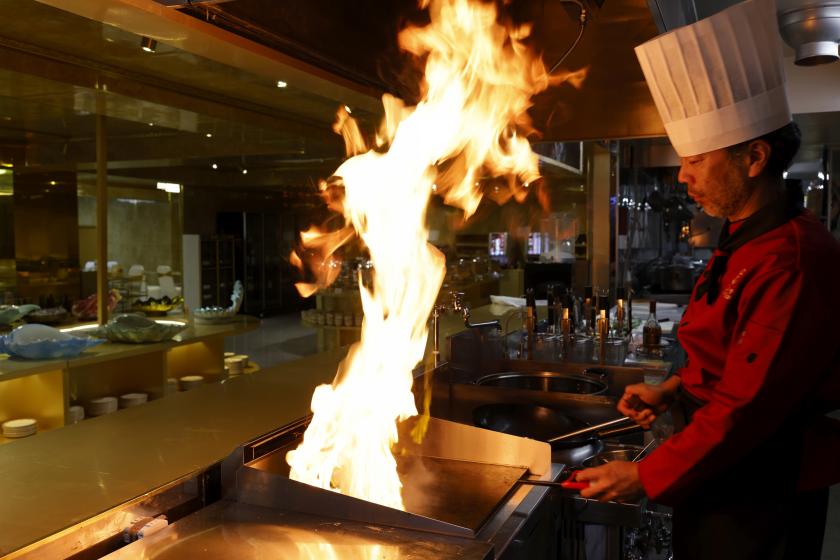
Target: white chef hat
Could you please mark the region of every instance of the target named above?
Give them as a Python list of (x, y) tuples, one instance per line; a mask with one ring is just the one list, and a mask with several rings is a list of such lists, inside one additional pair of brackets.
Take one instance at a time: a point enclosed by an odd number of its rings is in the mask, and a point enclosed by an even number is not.
[(693, 24), (673, 30), (635, 48), (637, 56), (672, 145), (680, 156), (686, 157), (730, 146), (755, 138), (784, 126), (792, 120), (786, 96), (780, 37), (773, 0), (747, 0)]

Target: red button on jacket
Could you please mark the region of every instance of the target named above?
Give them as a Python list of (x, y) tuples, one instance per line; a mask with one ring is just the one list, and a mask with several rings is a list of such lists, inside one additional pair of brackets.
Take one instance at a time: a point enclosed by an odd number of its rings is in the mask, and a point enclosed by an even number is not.
[(840, 246), (812, 213), (806, 211), (785, 224), (746, 243), (730, 256), (717, 300), (709, 306), (705, 297), (696, 302), (693, 296), (680, 324), (678, 337), (687, 354), (687, 365), (679, 371), (683, 389), (708, 403), (695, 412), (692, 422), (681, 432), (671, 437), (639, 464), (639, 474), (646, 493), (653, 500), (669, 504), (675, 497), (697, 492), (710, 477), (724, 473), (787, 423), (793, 422), (804, 441), (800, 473), (793, 472), (801, 489), (824, 487), (840, 481), (840, 422), (829, 419), (824, 413), (840, 408)]

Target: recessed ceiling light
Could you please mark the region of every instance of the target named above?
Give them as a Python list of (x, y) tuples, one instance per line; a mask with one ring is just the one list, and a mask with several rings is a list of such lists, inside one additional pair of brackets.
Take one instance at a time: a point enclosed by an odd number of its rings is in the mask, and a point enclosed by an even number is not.
[(276, 86), (279, 88), (286, 88), (288, 84), (287, 83), (287, 82), (280, 80), (279, 79), (276, 83)]
[(212, 138), (212, 133), (206, 133), (205, 137), (206, 136), (208, 138)]
[(53, 180), (51, 180), (50, 182), (49, 180), (49, 185), (52, 186), (56, 186), (57, 184), (57, 182)]
[(248, 173), (248, 170), (246, 169), (242, 169), (242, 173), (243, 175)]
[(156, 51), (157, 41), (148, 37), (141, 37), (141, 49), (146, 52), (153, 53)]
[(176, 194), (180, 193), (182, 190), (182, 186), (181, 184), (161, 182), (157, 182), (157, 189), (162, 190), (169, 193)]
[(212, 163), (211, 165), (212, 169), (216, 170), (217, 168), (218, 170), (218, 165), (216, 163)]
[(153, 122), (149, 122), (148, 125), (148, 126), (153, 127), (154, 125), (154, 123)]

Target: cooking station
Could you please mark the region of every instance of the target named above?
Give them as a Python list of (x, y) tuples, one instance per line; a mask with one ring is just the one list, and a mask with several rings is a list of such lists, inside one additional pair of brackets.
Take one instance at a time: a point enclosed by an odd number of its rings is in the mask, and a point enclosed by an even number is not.
[(202, 551), (204, 558), (253, 558), (275, 554), (279, 557), (378, 558), (386, 550), (389, 558), (446, 557), (471, 559), (551, 557), (554, 520), (550, 488), (522, 483), (533, 480), (546, 482), (558, 480), (563, 466), (550, 463), (549, 444), (431, 418), (425, 439), (419, 445), (411, 440), (412, 420), (401, 425), (401, 446), (396, 452), (406, 508), (405, 512), (289, 480), (285, 454), (299, 444), (308, 418), (240, 447), (217, 467), (222, 500), (114, 553), (108, 558), (180, 558)]
[(584, 547), (583, 536), (573, 534), (584, 523), (605, 527), (609, 558), (624, 558), (625, 529), (642, 527), (647, 504), (604, 504), (581, 498), (575, 490), (539, 485), (564, 480), (568, 467), (580, 467), (605, 454), (635, 455), (643, 441), (642, 433), (625, 425), (566, 445), (548, 445), (549, 432), (519, 438), (517, 426), (481, 414), (489, 409), (497, 412), (548, 410), (586, 426), (616, 419), (615, 402), (626, 384), (661, 379), (663, 370), (603, 365), (503, 359), (486, 345), (481, 329), (450, 337), (452, 361), (417, 375), (414, 392), (419, 408), (430, 390), (432, 415), (420, 444), (411, 437), (420, 417), (402, 423), (396, 456), (406, 510), (397, 510), (291, 480), (285, 454), (299, 445), (310, 418), (303, 418), (241, 446), (221, 462), (124, 508), (145, 519), (166, 514), (172, 524), (112, 553), (109, 558), (184, 558), (201, 551), (203, 557), (379, 558), (386, 550), (388, 558), (565, 558), (569, 550)]
[[(67, 431), (66, 450), (54, 432), (20, 446), (36, 473), (37, 486), (17, 485), (8, 488), (11, 509), (18, 494), (63, 495), (101, 481), (102, 494), (81, 493), (57, 503), (53, 528), (43, 533), (40, 525), (14, 532), (10, 528), (37, 518), (36, 512), (4, 520), (4, 552), (11, 558), (186, 558), (199, 553), (208, 558), (376, 558), (386, 554), (390, 558), (572, 558), (587, 545), (586, 532), (595, 527), (603, 532), (596, 538), (608, 547), (606, 558), (631, 558), (626, 552), (628, 539), (652, 533), (647, 504), (604, 504), (580, 498), (576, 490), (543, 485), (565, 480), (570, 467), (581, 467), (611, 456), (632, 460), (646, 439), (640, 432), (621, 435), (622, 425), (573, 441), (545, 443), (556, 436), (616, 419), (615, 402), (627, 384), (662, 379), (665, 369), (509, 358), (501, 349), (507, 345), (488, 327), (448, 336), (449, 360), (434, 368), (416, 370), (413, 391), (419, 411), (430, 395), (431, 415), (425, 436), (418, 445), (411, 436), (422, 416), (402, 423), (396, 457), (406, 511), (396, 510), (290, 480), (285, 454), (299, 445), (310, 419), (306, 414), (314, 385), (330, 381), (343, 352), (316, 356), (127, 411), (113, 422), (95, 419)], [(85, 456), (73, 452), (82, 442), (97, 442)], [(6, 469), (9, 483), (26, 475)], [(475, 309), (474, 318), (485, 320), (484, 309)], [(135, 434), (133, 441), (122, 439), (127, 430)]]

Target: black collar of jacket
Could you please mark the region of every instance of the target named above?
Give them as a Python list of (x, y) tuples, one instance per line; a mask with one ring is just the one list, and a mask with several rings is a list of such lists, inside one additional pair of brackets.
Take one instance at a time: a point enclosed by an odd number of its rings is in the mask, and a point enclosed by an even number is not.
[(744, 220), (743, 224), (730, 234), (730, 220), (725, 220), (722, 227), (718, 245), (714, 252), (711, 265), (703, 274), (695, 292), (695, 301), (699, 301), (705, 294), (708, 306), (714, 304), (719, 294), (720, 288), (720, 281), (726, 270), (729, 258), (736, 250), (750, 241), (786, 223), (797, 216), (802, 210), (802, 201), (797, 194), (795, 189), (788, 190)]

